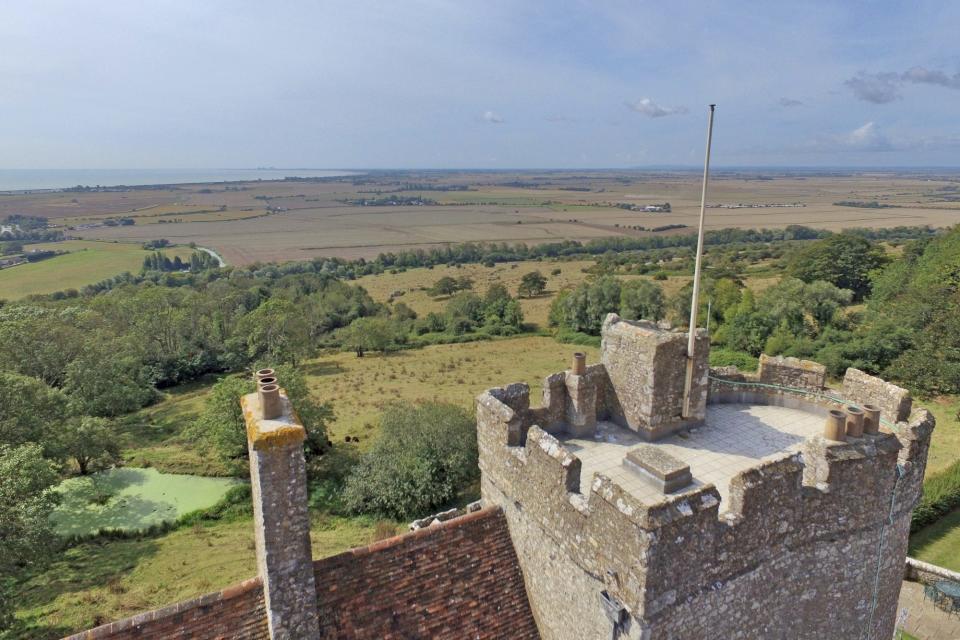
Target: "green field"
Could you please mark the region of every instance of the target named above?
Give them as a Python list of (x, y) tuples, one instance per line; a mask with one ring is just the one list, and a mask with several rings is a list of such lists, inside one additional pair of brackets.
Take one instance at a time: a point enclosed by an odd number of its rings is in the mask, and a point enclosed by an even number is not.
[(926, 471), (927, 475), (943, 470), (960, 457), (960, 421), (957, 416), (960, 412), (960, 397), (954, 396), (943, 396), (935, 398), (914, 400), (916, 406), (921, 406), (931, 410), (936, 420), (936, 426), (932, 436)]
[(154, 525), (172, 521), (189, 512), (210, 507), (217, 503), (237, 480), (162, 473), (156, 469), (116, 468), (89, 476), (69, 478), (57, 488), (63, 500), (51, 516), (57, 532), (64, 536), (92, 534), (101, 529), (142, 530)]
[[(15, 625), (5, 638), (52, 640), (74, 632), (216, 590), (256, 575), (253, 524), (248, 518), (234, 522), (184, 528), (158, 537), (124, 540), (99, 539), (72, 547), (56, 557), (50, 566), (29, 576), (18, 585), (15, 597), (17, 608)], [(396, 533), (397, 523), (315, 516), (310, 527), (313, 557), (321, 558), (372, 542), (376, 538)]]
[[(140, 244), (74, 240), (62, 242), (26, 245), (25, 249), (68, 251), (68, 254), (0, 270), (0, 299), (14, 300), (33, 294), (46, 294), (67, 289), (77, 289), (126, 272), (138, 273), (148, 252)], [(176, 255), (188, 258), (193, 251), (186, 247), (176, 247), (165, 251), (171, 258)]]
[(938, 565), (956, 571), (960, 571), (960, 508), (930, 526), (911, 536), (910, 540), (909, 555), (923, 561)]
[[(250, 519), (236, 521), (194, 526), (141, 540), (112, 540), (102, 538), (76, 546), (57, 556), (50, 567), (26, 578), (17, 586), (17, 638), (55, 638), (76, 630), (211, 591), (256, 574)], [(532, 404), (538, 404), (542, 377), (567, 367), (573, 351), (586, 350), (589, 362), (597, 362), (598, 350), (561, 344), (548, 337), (529, 336), (457, 345), (442, 345), (358, 359), (352, 352), (328, 352), (301, 365), (316, 396), (333, 403), (336, 416), (329, 431), (336, 447), (366, 449), (377, 435), (377, 417), (387, 401), (435, 399), (470, 407), (476, 394), (486, 388), (515, 381), (531, 383)], [(167, 391), (162, 401), (125, 419), (124, 456), (128, 464), (150, 464), (149, 476), (158, 470), (217, 475), (228, 472), (211, 453), (200, 451), (180, 433), (202, 410), (214, 377)], [(345, 518), (314, 511), (311, 535), (316, 558), (361, 545), (398, 530), (398, 523), (380, 523), (364, 518)], [(923, 560), (956, 567), (954, 549), (960, 548), (960, 514), (955, 514), (914, 538), (910, 552)], [(934, 406), (940, 420), (930, 458), (943, 463), (956, 452), (956, 398), (918, 402)], [(345, 435), (360, 437), (360, 444), (344, 444)], [(191, 484), (205, 479), (190, 478)]]

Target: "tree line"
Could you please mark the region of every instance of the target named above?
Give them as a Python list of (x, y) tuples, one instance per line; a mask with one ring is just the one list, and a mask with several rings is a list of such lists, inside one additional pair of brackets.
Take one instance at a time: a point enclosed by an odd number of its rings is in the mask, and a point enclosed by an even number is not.
[(219, 261), (207, 252), (193, 251), (188, 261), (184, 261), (178, 254), (171, 260), (168, 256), (159, 251), (155, 251), (144, 257), (142, 272), (154, 271), (159, 272), (178, 272), (187, 271), (195, 273), (209, 269), (219, 267)]

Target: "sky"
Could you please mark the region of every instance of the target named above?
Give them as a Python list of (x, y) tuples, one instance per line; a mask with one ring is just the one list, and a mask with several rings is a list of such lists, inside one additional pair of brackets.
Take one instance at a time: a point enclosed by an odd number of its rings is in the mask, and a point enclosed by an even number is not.
[(960, 2), (840, 0), (836, 2), (607, 0), (538, 2), (486, 0), (314, 1), (126, 0), (32, 0), (2, 3), (0, 23), (0, 168), (397, 168), (605, 168), (703, 164), (708, 103), (717, 103), (713, 160), (719, 166), (960, 166)]

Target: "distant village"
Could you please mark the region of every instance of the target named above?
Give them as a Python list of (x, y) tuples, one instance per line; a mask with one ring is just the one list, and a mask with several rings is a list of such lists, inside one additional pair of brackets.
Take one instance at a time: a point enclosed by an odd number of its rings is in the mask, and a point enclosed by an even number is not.
[(409, 197), (394, 195), (390, 195), (374, 198), (346, 199), (339, 201), (345, 204), (353, 206), (427, 206), (439, 204), (434, 200), (418, 196), (413, 196)]
[(619, 203), (615, 206), (619, 208), (631, 211), (642, 212), (649, 212), (653, 213), (660, 212), (671, 212), (672, 210), (669, 201), (661, 204), (648, 204), (644, 205), (631, 203)]
[(718, 203), (704, 205), (708, 208), (737, 209), (777, 208), (799, 208), (806, 207), (806, 204), (798, 202), (792, 203), (745, 203), (723, 204)]

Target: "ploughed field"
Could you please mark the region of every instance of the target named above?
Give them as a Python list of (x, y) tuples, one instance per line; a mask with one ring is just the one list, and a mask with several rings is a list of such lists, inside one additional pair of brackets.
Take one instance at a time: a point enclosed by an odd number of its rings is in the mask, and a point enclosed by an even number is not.
[[(215, 249), (231, 264), (308, 259), (319, 256), (372, 258), (383, 252), (450, 245), (469, 241), (542, 243), (616, 236), (629, 237), (692, 232), (698, 218), (700, 179), (697, 173), (606, 172), (392, 172), (316, 180), (187, 185), (108, 192), (55, 192), (0, 196), (0, 218), (13, 213), (47, 216), (75, 237), (142, 241), (165, 238), (181, 245), (192, 241)], [(797, 224), (830, 229), (924, 225), (945, 226), (960, 222), (960, 197), (956, 175), (875, 173), (759, 175), (755, 173), (718, 172), (711, 183), (710, 202), (719, 205), (762, 205), (755, 208), (709, 208), (706, 227), (776, 228)], [(657, 204), (670, 202), (671, 212), (630, 211), (620, 206)], [(135, 225), (104, 226), (105, 218), (133, 217)], [(653, 232), (652, 228), (683, 224), (687, 227)], [(839, 207), (838, 202), (876, 205)]]

